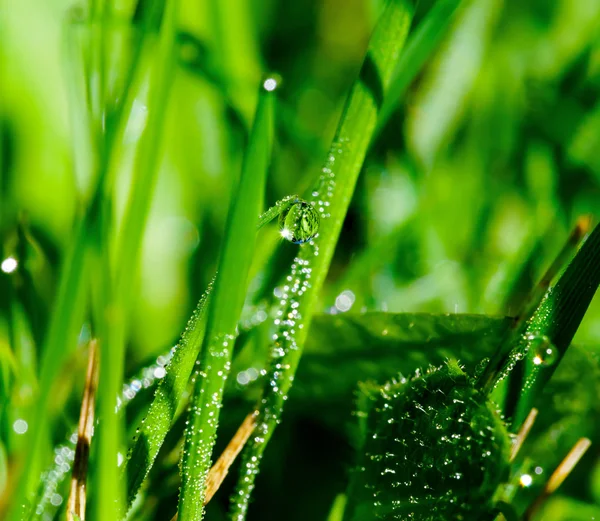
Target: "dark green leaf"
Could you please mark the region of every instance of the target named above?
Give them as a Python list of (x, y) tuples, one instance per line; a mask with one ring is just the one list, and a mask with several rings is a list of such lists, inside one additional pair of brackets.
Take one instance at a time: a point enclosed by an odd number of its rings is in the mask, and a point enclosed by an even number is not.
[(461, 370), (455, 361), (410, 380), (405, 379), (382, 386), (363, 386), (357, 415), (362, 425), (358, 463), (348, 492), (349, 502), (344, 519), (355, 521), (410, 519), (416, 521), (479, 519), (493, 508), (492, 499), (498, 486), (508, 477), (509, 457), (511, 442), (506, 428), (486, 394), (473, 386), (474, 380)]
[(358, 382), (372, 380), (381, 384), (401, 373), (408, 376), (418, 369), (425, 369), (430, 365), (439, 365), (447, 359), (455, 358), (472, 370), (479, 361), (493, 352), (502, 333), (509, 323), (509, 319), (479, 315), (457, 314), (436, 315), (421, 313), (409, 313), (397, 314), (375, 312), (362, 314), (319, 315), (314, 318), (307, 341), (306, 350), (300, 363), (290, 405), (301, 410), (313, 410), (335, 424), (349, 419), (353, 393), (357, 388)]

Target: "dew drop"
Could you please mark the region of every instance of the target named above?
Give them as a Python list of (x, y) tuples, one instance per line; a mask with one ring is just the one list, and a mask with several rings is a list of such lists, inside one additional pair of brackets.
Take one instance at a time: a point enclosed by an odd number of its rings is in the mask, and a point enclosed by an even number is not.
[(528, 487), (532, 484), (533, 480), (532, 476), (528, 474), (522, 474), (519, 481), (522, 486), (524, 487)]
[(13, 426), (13, 430), (18, 434), (22, 434), (26, 433), (28, 429), (28, 425), (26, 421), (22, 419), (18, 419), (14, 422)]
[(263, 85), (264, 89), (270, 92), (274, 91), (277, 87), (278, 86), (278, 82), (276, 78), (272, 77), (268, 77), (263, 83)]
[(279, 224), (281, 236), (291, 242), (297, 244), (301, 244), (309, 241), (317, 235), (320, 222), (320, 218), (318, 213), (312, 205), (303, 201), (298, 201), (281, 214), (279, 218)]
[(533, 355), (532, 362), (538, 366), (550, 366), (554, 364), (558, 357), (558, 353), (555, 347), (551, 342), (548, 336), (538, 333), (532, 333), (527, 336), (529, 343), (529, 350)]
[(1, 268), (0, 268), (3, 272), (8, 274), (13, 272), (17, 269), (18, 265), (18, 261), (13, 257), (9, 257), (5, 259), (4, 259), (1, 264)]

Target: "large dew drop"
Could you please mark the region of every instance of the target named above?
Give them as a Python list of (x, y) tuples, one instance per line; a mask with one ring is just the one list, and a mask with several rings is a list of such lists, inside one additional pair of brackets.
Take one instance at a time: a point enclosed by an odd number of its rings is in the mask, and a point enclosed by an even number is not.
[(533, 354), (532, 360), (535, 365), (540, 366), (551, 366), (558, 360), (558, 353), (548, 336), (538, 333), (532, 333), (527, 336), (528, 344), (528, 352)]
[(282, 213), (279, 218), (279, 224), (282, 237), (296, 244), (301, 244), (309, 241), (317, 235), (320, 222), (320, 217), (313, 205), (303, 201), (297, 201)]

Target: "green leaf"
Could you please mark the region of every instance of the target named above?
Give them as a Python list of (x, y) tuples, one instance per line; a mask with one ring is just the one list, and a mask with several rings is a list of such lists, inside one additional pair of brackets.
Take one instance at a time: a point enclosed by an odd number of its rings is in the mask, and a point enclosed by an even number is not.
[(322, 416), (329, 423), (335, 425), (348, 420), (353, 396), (358, 383), (371, 380), (381, 384), (401, 374), (410, 377), (417, 369), (424, 370), (431, 365), (439, 365), (449, 358), (457, 359), (471, 369), (484, 358), (492, 354), (511, 319), (480, 315), (407, 313), (395, 314), (379, 312), (361, 314), (319, 315), (314, 317), (302, 359), (299, 365), (290, 406)]
[(198, 521), (203, 517), (206, 478), (210, 468), (224, 386), (229, 372), (233, 344), (248, 285), (248, 276), (252, 261), (256, 239), (256, 222), (263, 205), (264, 190), (270, 158), (273, 135), (273, 93), (265, 85), (261, 90), (253, 128), (247, 150), (237, 191), (232, 194), (225, 236), (214, 293), (209, 311), (207, 332), (190, 407), (190, 418), (186, 430), (181, 462), (182, 483), (178, 511), (180, 521)]
[(508, 476), (511, 440), (504, 424), (486, 394), (474, 387), (474, 380), (464, 373), (455, 361), (449, 361), (445, 366), (409, 380), (403, 379), (381, 386), (363, 386), (358, 415), (362, 428), (362, 444), (359, 450), (359, 462), (353, 475), (348, 495), (350, 499), (344, 519), (356, 521), (408, 519), (419, 521), (428, 521), (436, 519), (479, 519), (493, 508), (492, 500), (497, 488)]

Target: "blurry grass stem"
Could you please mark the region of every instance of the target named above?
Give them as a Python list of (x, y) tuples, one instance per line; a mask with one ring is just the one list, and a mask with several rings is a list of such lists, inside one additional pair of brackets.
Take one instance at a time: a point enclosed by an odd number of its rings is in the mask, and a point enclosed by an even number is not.
[(538, 414), (538, 410), (536, 408), (532, 408), (530, 412), (525, 421), (521, 427), (513, 443), (510, 456), (511, 463), (516, 457), (523, 444), (532, 428)]

